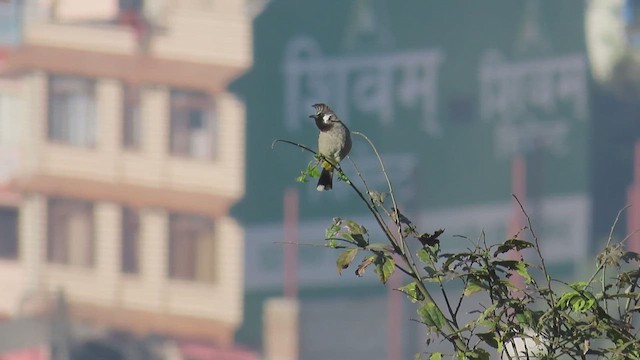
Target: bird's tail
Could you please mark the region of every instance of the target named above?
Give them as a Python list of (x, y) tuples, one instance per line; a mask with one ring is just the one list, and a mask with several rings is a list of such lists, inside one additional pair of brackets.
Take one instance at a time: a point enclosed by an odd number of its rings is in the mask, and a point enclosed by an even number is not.
[(332, 189), (332, 181), (333, 169), (327, 169), (323, 166), (317, 185), (317, 190), (320, 191), (327, 191)]

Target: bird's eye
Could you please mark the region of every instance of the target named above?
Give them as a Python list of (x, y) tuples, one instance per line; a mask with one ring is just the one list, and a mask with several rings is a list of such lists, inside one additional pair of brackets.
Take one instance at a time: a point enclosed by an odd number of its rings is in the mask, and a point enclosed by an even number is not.
[(325, 122), (329, 122), (331, 118), (331, 115), (327, 114), (323, 115), (323, 121)]

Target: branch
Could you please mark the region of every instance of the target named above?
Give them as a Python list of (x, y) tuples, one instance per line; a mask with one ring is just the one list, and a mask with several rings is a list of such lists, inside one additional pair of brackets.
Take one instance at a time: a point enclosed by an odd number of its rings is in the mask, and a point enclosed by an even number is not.
[(277, 139), (272, 142), (271, 148), (274, 149), (276, 144), (280, 142), (281, 142), (293, 145), (298, 147), (302, 149), (310, 152), (314, 154), (315, 155), (317, 155), (317, 152), (311, 149), (304, 145), (287, 140), (281, 139)]

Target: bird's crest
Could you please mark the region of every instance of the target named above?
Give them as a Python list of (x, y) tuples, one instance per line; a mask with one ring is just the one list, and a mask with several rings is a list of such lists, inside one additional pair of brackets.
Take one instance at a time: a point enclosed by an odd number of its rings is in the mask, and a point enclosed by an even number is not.
[(313, 105), (316, 111), (316, 116), (325, 115), (335, 115), (335, 114), (331, 108), (327, 105), (323, 103), (319, 103)]

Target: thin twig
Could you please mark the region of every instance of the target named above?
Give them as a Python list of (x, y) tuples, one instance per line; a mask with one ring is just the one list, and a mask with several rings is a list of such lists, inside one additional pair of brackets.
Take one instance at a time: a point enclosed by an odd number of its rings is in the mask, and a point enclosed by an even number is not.
[[(382, 171), (388, 186), (389, 192), (393, 205), (396, 216), (395, 221), (397, 226), (400, 228), (400, 218), (398, 212), (399, 212), (394, 193), (392, 186), (387, 173), (383, 162), (375, 146), (372, 142), (367, 136), (360, 132), (354, 131), (353, 134), (363, 137), (369, 144), (373, 150), (379, 162)], [(401, 236), (401, 229), (399, 229), (400, 234)]]
[(607, 247), (610, 245), (613, 237), (613, 233), (616, 226), (622, 213), (623, 212), (632, 205), (626, 205), (626, 206), (619, 210), (613, 223), (610, 229), (607, 241)]
[[(631, 206), (630, 205), (626, 205), (626, 206), (619, 210), (613, 223), (610, 229), (607, 241), (605, 248), (606, 249), (610, 246), (613, 236), (614, 229), (616, 228), (618, 222), (623, 211), (624, 211)], [(599, 264), (596, 270), (588, 281), (585, 287), (585, 288), (589, 286), (602, 269), (604, 265), (605, 264)], [(634, 233), (628, 235), (622, 242), (623, 242), (633, 234), (636, 232), (632, 232)]]
[(293, 145), (310, 152), (314, 154), (315, 155), (317, 155), (317, 152), (311, 149), (304, 145), (287, 140), (281, 139), (277, 139), (272, 142), (271, 148), (274, 149), (276, 144), (280, 142), (282, 142), (287, 143)]
[(396, 267), (397, 268), (406, 275), (408, 276), (412, 276), (409, 270), (408, 270), (396, 263), (395, 265)]
[[(354, 160), (349, 156), (347, 156), (347, 157), (356, 171), (356, 173), (361, 180), (363, 184), (364, 185), (370, 200), (374, 206), (376, 205), (373, 201), (371, 195), (372, 192), (362, 174), (360, 170)], [(388, 217), (391, 218), (391, 214), (384, 206), (380, 205), (379, 208), (381, 208)]]
[(541, 264), (545, 277), (551, 298), (553, 299), (553, 293), (551, 290), (551, 285), (550, 274), (548, 273), (544, 258), (541, 253), (541, 249), (537, 235), (535, 234), (531, 220), (523, 205), (519, 199), (515, 194), (511, 194), (516, 201), (527, 220), (529, 231), (534, 239), (536, 251), (541, 261)]
[(400, 237), (401, 245), (403, 252), (410, 253), (410, 251), (406, 245), (402, 231), (399, 211), (392, 186), (384, 165), (384, 163), (377, 149), (371, 140), (367, 136), (360, 132), (354, 131), (353, 134), (363, 137), (369, 144), (374, 152), (379, 163), (383, 174), (385, 178), (393, 206), (393, 211), (395, 215), (392, 219), (396, 225), (399, 237)]
[(358, 177), (359, 177), (363, 184), (368, 194), (371, 192), (370, 187), (369, 189), (368, 185), (361, 172), (354, 160), (349, 156), (347, 154), (347, 157), (351, 163), (355, 170)]
[[(435, 304), (435, 300), (426, 288), (424, 284), (419, 270), (416, 265), (415, 261), (402, 233), (402, 229), (399, 211), (392, 186), (384, 165), (383, 161), (375, 146), (367, 136), (359, 132), (355, 131), (351, 133), (363, 137), (369, 144), (373, 150), (379, 162), (388, 187), (393, 206), (393, 211), (395, 215), (392, 219), (397, 226), (401, 250), (402, 251), (398, 254), (402, 256), (409, 267), (412, 274), (408, 274), (414, 279), (417, 286), (420, 291), (428, 301)], [(456, 338), (451, 340), (459, 350), (464, 350), (467, 346), (456, 335)], [(457, 322), (454, 329), (448, 320), (445, 324), (448, 325), (449, 331), (455, 333), (457, 329)], [(392, 243), (394, 238), (389, 231), (388, 236)], [(371, 206), (368, 202), (367, 206)], [(447, 301), (450, 310), (451, 309)]]
[[(326, 159), (320, 154), (303, 145), (291, 141), (278, 139), (273, 142), (272, 146), (279, 142), (283, 142), (293, 145), (310, 152), (328, 162), (334, 167), (339, 174), (348, 180), (347, 184), (351, 187), (365, 204), (388, 239), (397, 254), (401, 255), (410, 269), (406, 270), (399, 268), (414, 280), (421, 294), (424, 296), (426, 302), (436, 304), (435, 300), (422, 281), (421, 276), (404, 240), (401, 236), (402, 243), (400, 247), (395, 241), (395, 237), (382, 218), (376, 207), (367, 200), (359, 189), (346, 175), (338, 164), (334, 164)], [(456, 349), (460, 351), (468, 351), (467, 345), (457, 336), (450, 338), (447, 334), (455, 334), (457, 330), (448, 320), (444, 324), (446, 330), (440, 330), (439, 333), (449, 340)], [(369, 139), (364, 135), (358, 132), (351, 132), (362, 136), (371, 144), (380, 162), (389, 187), (396, 215), (396, 224), (399, 228), (400, 235), (402, 235), (399, 220), (399, 213), (391, 185), (385, 170), (381, 159), (377, 151)]]
[(309, 246), (314, 247), (326, 247), (326, 245), (322, 244), (306, 243), (302, 243), (291, 241), (275, 241), (272, 243), (276, 244), (293, 245)]

